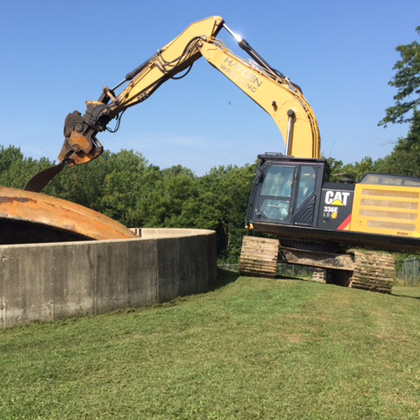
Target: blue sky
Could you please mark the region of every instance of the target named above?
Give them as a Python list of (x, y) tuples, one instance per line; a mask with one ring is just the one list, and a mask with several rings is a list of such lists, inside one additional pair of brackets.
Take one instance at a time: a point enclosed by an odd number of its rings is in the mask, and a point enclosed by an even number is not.
[[(190, 23), (212, 15), (221, 15), (232, 29), (239, 33), (271, 64), (301, 86), (319, 121), (323, 154), (350, 163), (369, 155), (375, 159), (390, 153), (397, 138), (407, 134), (408, 126), (390, 126), (386, 129), (377, 126), (387, 107), (393, 104), (394, 89), (387, 85), (394, 73), (392, 68), (399, 57), (394, 47), (419, 39), (414, 29), (420, 25), (420, 4), (418, 0), (288, 1), (173, 1), (145, 2), (141, 1), (19, 0), (13, 2), (0, 0), (1, 35), (0, 82), (2, 97), (0, 108), (0, 144), (19, 146), (26, 156), (56, 158), (63, 142), (64, 116), (76, 109), (83, 113), (85, 100), (97, 100), (104, 86), (114, 86), (130, 71), (183, 31)], [(140, 152), (152, 163), (162, 168), (181, 163), (200, 175), (217, 165), (252, 163), (258, 154), (268, 151), (285, 151), (278, 128), (270, 117), (203, 59), (197, 62), (188, 76), (178, 81), (168, 81), (147, 101), (128, 110), (124, 115), (120, 130), (115, 134), (103, 133), (98, 136), (106, 148), (116, 152), (123, 148)], [(220, 35), (231, 50), (238, 51), (225, 30)]]

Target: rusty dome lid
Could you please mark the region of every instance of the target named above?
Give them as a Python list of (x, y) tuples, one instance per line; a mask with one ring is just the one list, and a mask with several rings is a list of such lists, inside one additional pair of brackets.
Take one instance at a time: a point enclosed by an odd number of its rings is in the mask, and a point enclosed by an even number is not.
[(69, 201), (38, 193), (0, 186), (0, 244), (36, 243), (43, 242), (56, 242), (78, 240), (128, 239), (137, 237), (133, 232), (121, 224), (100, 213)]

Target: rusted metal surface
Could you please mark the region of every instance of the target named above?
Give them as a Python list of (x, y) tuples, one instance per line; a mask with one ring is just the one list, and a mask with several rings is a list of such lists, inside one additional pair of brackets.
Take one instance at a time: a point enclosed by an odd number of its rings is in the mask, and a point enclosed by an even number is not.
[(8, 188), (0, 186), (0, 244), (7, 244), (68, 241), (73, 240), (84, 240), (91, 239), (95, 240), (136, 238), (133, 232), (119, 223), (95, 211), (68, 201), (37, 193), (23, 190)]
[(59, 173), (63, 170), (66, 164), (66, 161), (64, 161), (59, 164), (48, 168), (38, 173), (33, 177), (30, 180), (25, 186), (24, 190), (35, 192), (41, 192), (46, 185)]

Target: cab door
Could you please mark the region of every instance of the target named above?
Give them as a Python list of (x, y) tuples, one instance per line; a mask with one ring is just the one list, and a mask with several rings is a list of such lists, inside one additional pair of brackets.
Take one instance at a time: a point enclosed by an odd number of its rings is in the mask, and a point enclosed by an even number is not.
[(323, 166), (318, 164), (304, 164), (299, 165), (295, 196), (293, 212), (293, 224), (303, 226), (314, 226), (317, 218), (319, 203), (319, 198), (322, 185), (322, 180)]
[(313, 226), (317, 216), (318, 211), (319, 193), (321, 189), (323, 174), (323, 165), (318, 163), (272, 163), (267, 165), (261, 177), (262, 181), (255, 202), (253, 221), (258, 222), (264, 222), (282, 224), (308, 226)]
[(268, 165), (263, 175), (263, 181), (256, 201), (255, 212), (255, 221), (265, 221), (284, 224), (290, 224), (292, 220), (292, 213), (293, 203), (292, 198), (294, 194), (294, 184), (297, 169), (296, 165), (288, 165), (273, 164)]

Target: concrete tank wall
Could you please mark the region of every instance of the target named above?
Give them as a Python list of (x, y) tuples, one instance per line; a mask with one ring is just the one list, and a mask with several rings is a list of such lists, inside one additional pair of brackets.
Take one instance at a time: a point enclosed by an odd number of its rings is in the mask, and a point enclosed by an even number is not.
[(105, 313), (121, 309), (151, 305), (171, 300), (179, 296), (207, 291), (211, 283), (215, 281), (217, 273), (216, 262), (216, 240), (214, 232), (202, 230), (174, 229), (141, 229), (142, 238), (126, 240), (71, 242), (65, 243), (18, 245), (0, 245), (0, 327), (7, 327), (37, 320), (46, 321), (67, 317)]

